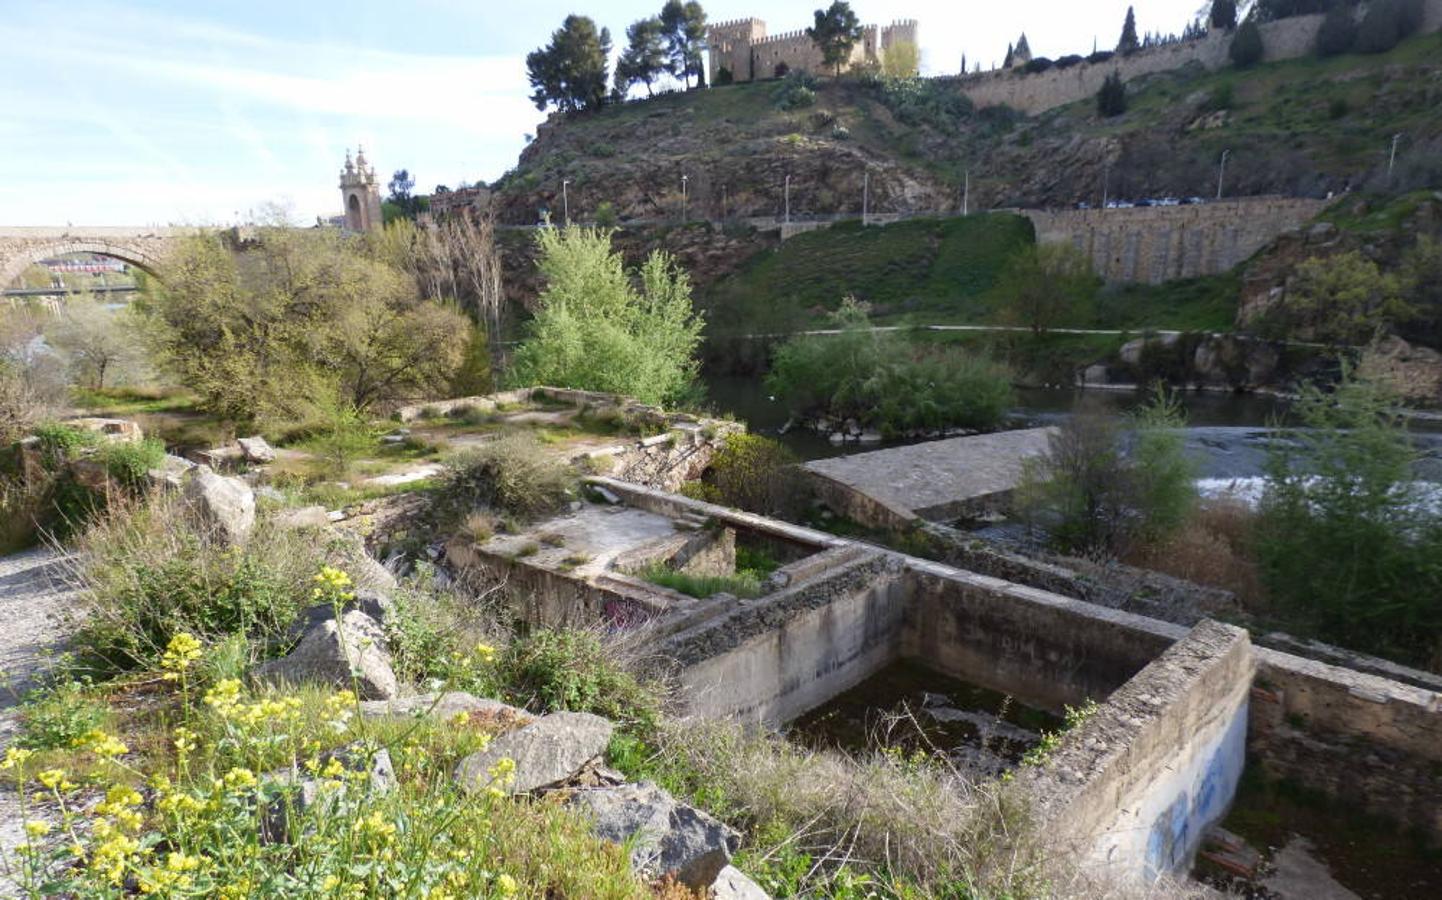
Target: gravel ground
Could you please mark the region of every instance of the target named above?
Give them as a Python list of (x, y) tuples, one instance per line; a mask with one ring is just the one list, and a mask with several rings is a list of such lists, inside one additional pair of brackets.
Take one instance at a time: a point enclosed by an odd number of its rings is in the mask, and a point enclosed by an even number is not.
[[(63, 643), (78, 592), (65, 583), (66, 570), (64, 557), (47, 547), (0, 558), (0, 747), (8, 747), (19, 725), (15, 705), (46, 670), (54, 653)], [(0, 784), (0, 857), (5, 857), (24, 840), (19, 808), (12, 784), (7, 781)], [(8, 880), (0, 863), (0, 896), (7, 895)]]

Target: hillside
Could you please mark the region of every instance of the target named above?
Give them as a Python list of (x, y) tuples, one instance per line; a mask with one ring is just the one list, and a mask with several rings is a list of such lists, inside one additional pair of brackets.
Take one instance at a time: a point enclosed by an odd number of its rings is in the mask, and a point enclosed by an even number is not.
[(1216, 189), (1216, 162), (1223, 148), (1232, 150), (1226, 185), (1228, 194), (1313, 194), (1383, 183), (1391, 135), (1406, 134), (1398, 154), (1396, 188), (1439, 182), (1442, 156), (1442, 33), (1411, 38), (1387, 54), (1310, 58), (1211, 73), (1194, 66), (1129, 83), (1130, 111), (1113, 119), (1099, 119), (1089, 99), (1029, 119), (1001, 106), (973, 111), (948, 80), (931, 80), (901, 89), (855, 80), (817, 82), (811, 104), (783, 109), (805, 99), (784, 82), (772, 81), (669, 94), (588, 114), (552, 117), (522, 155), (517, 167), (497, 184), (503, 222), (534, 223), (538, 209), (559, 207), (561, 179), (568, 178), (572, 217), (589, 220), (602, 202), (611, 204), (622, 219), (679, 220), (682, 214), (682, 174), (688, 176), (686, 210), (691, 219), (781, 215), (788, 174), (792, 216), (860, 212), (864, 172), (869, 171), (872, 212), (956, 211), (965, 174), (970, 171), (972, 209), (1098, 202), (1105, 180), (1110, 197), (1212, 195)]

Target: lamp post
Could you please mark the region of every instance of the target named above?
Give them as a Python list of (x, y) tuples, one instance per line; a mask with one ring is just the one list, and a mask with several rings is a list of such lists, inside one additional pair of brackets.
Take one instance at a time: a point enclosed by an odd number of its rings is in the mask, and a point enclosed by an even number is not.
[(1395, 162), (1396, 150), (1401, 137), (1403, 137), (1403, 133), (1397, 133), (1392, 136), (1391, 148), (1389, 156), (1388, 175), (1389, 183), (1391, 179)]
[(1101, 209), (1106, 210), (1109, 197), (1109, 164), (1104, 165), (1103, 187), (1101, 203)]
[(784, 220), (785, 224), (789, 224), (789, 190), (791, 177), (788, 173), (785, 177), (784, 188)]
[(682, 223), (685, 224), (687, 220), (688, 184), (689, 175), (683, 174), (681, 179), (682, 183), (682, 197), (683, 201), (682, 216)]
[(965, 171), (962, 214), (964, 217), (969, 215), (969, 169)]
[(863, 185), (863, 204), (862, 217), (863, 227), (867, 224), (869, 209), (869, 169), (864, 170)]
[(1231, 149), (1225, 149), (1221, 154), (1219, 166), (1218, 186), (1217, 188), (1216, 199), (1221, 200), (1223, 191), (1223, 183), (1225, 171), (1225, 165)]
[(563, 179), (562, 185), (563, 189), (563, 217), (566, 225), (570, 225), (568, 198), (568, 186), (570, 183), (570, 179)]

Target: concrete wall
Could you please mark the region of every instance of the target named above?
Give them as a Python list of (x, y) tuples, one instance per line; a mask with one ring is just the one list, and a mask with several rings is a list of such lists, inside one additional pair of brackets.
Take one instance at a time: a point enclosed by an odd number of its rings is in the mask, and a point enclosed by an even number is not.
[(679, 688), (689, 714), (710, 717), (724, 717), (776, 727), (816, 707), (872, 675), (898, 657), (904, 602), (899, 566), (884, 554), (871, 553), (846, 561), (816, 580), (735, 608), (725, 615), (674, 635), (658, 651), (679, 663)]
[[(1217, 70), (1230, 65), (1229, 50), (1233, 33), (1214, 30), (1199, 40), (1142, 50), (1125, 57), (1118, 56), (1096, 64), (1082, 63), (1072, 67), (1027, 75), (1014, 70), (998, 70), (958, 79), (958, 89), (979, 106), (1006, 105), (1033, 115), (1055, 107), (1093, 97), (1110, 74), (1118, 71), (1124, 81), (1159, 72), (1174, 70), (1190, 64), (1197, 64), (1209, 70)], [(1324, 17), (1320, 15), (1294, 17), (1261, 25), (1265, 55), (1264, 60), (1270, 62), (1307, 56), (1315, 51), (1316, 34)], [(1424, 0), (1424, 33), (1442, 28), (1442, 0)]]
[(1383, 818), (1412, 826), (1442, 845), (1442, 693), (1272, 650), (1258, 650), (1259, 666), (1251, 707), (1251, 733), (1248, 750), (1255, 764), (1272, 777), (1283, 778)]
[(1021, 210), (1033, 223), (1039, 244), (1070, 244), (1091, 261), (1095, 271), (1109, 281), (1159, 283), (1166, 280), (1224, 273), (1250, 257), (1285, 230), (1299, 227), (1323, 211), (1327, 201), (1304, 198), (1250, 197), (1188, 206), (1079, 210)]
[(1255, 662), (1245, 630), (1208, 621), (1197, 626), (1125, 684), (1084, 724), (1068, 732), (1041, 772), (1027, 774), (1035, 799), (1034, 814), (1059, 852), (1080, 860), (1083, 867), (1122, 880), (1153, 881), (1161, 875), (1186, 871), (1207, 827), (1225, 815), (1244, 767), (1248, 700)]

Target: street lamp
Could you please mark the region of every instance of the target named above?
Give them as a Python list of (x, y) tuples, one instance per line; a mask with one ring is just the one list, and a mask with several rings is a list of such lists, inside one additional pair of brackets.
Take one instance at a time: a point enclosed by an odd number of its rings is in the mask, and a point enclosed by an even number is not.
[(1393, 169), (1395, 162), (1396, 150), (1400, 138), (1404, 136), (1402, 133), (1397, 133), (1392, 136), (1391, 148), (1389, 157), (1388, 174), (1389, 183), (1392, 176)]
[(569, 213), (568, 196), (567, 188), (570, 183), (570, 179), (563, 179), (562, 185), (563, 189), (563, 214), (565, 225), (570, 225)]
[(784, 188), (784, 222), (788, 225), (790, 220), (789, 213), (789, 192), (791, 177), (788, 173), (785, 177)]
[(1225, 165), (1231, 149), (1225, 149), (1220, 156), (1218, 183), (1216, 197), (1219, 201), (1222, 197), (1224, 173), (1225, 173)]
[(869, 168), (864, 170), (863, 187), (863, 200), (862, 221), (864, 227), (867, 223), (869, 210)]
[(683, 206), (682, 215), (682, 223), (685, 225), (687, 218), (688, 184), (689, 175), (683, 174), (681, 179), (682, 183)]
[(964, 186), (963, 197), (962, 214), (964, 217), (969, 215), (969, 168), (964, 173)]

